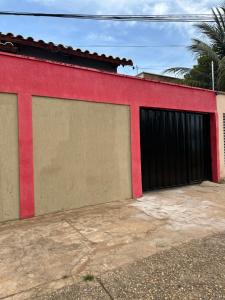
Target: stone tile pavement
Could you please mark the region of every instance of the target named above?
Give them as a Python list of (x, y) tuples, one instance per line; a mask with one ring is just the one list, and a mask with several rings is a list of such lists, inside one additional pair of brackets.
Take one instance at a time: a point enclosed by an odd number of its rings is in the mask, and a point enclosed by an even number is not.
[(27, 220), (7, 222), (0, 225), (0, 299), (29, 299), (33, 297), (38, 297), (49, 292), (78, 283), (84, 275), (91, 274), (98, 276), (148, 257), (161, 251), (183, 243), (225, 230), (225, 185), (206, 182), (202, 184), (174, 189), (163, 190), (146, 194), (141, 199), (121, 201), (47, 215)]

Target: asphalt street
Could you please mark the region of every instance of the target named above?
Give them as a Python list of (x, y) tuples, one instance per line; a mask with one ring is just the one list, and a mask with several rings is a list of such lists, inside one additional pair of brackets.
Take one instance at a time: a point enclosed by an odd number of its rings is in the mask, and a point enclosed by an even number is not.
[(220, 233), (186, 243), (178, 247), (174, 247), (133, 263), (104, 274), (99, 277), (94, 277), (93, 281), (86, 281), (81, 278), (81, 282), (59, 290), (49, 295), (42, 296), (39, 300), (102, 299), (155, 299), (159, 300), (170, 299), (196, 299), (217, 299), (225, 299), (225, 233)]

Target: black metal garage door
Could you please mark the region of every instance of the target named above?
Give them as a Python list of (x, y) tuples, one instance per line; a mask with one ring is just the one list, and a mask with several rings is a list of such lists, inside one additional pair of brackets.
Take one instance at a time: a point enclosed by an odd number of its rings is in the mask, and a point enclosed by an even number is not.
[(196, 113), (159, 110), (142, 108), (140, 112), (141, 144), (142, 181), (143, 191), (147, 191), (153, 189), (190, 184), (200, 182), (204, 180), (211, 180), (210, 136), (210, 130), (209, 115)]

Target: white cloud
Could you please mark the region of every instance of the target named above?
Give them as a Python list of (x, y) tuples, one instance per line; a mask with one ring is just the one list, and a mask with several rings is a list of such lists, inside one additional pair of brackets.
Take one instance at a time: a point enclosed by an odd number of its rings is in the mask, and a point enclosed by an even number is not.
[[(25, 0), (30, 3), (37, 3), (46, 7), (52, 12), (58, 11), (73, 13), (107, 14), (176, 14), (209, 13), (212, 7), (218, 5), (218, 0), (157, 0), (114, 0), (84, 0), (80, 1), (74, 0), (68, 0), (64, 1), (58, 0)], [(195, 28), (191, 24), (183, 23), (141, 23), (133, 21), (120, 23), (122, 22), (101, 21), (101, 26), (109, 31), (111, 27), (113, 30), (134, 28), (136, 26), (142, 26), (147, 28), (158, 29), (162, 30), (166, 29), (171, 32), (175, 30), (184, 37), (191, 38), (196, 32)]]
[[(159, 1), (151, 0), (109, 0), (105, 1), (101, 0), (84, 0), (80, 1), (72, 0), (63, 1), (59, 0), (26, 0), (30, 3), (37, 3), (45, 6), (53, 12), (57, 9), (63, 12), (78, 13), (107, 14), (171, 14), (182, 13), (186, 14), (197, 13), (209, 13), (212, 6), (218, 5), (218, 0), (163, 0)], [(189, 36), (194, 30), (189, 28), (191, 28), (190, 24), (173, 24), (168, 26), (168, 23), (164, 24), (160, 24), (156, 23), (156, 26), (163, 28), (167, 27), (168, 28), (180, 27), (182, 30), (186, 31)], [(111, 27), (118, 27), (118, 22), (103, 22), (104, 26)], [(125, 22), (123, 27), (134, 27), (138, 22)]]
[(116, 40), (113, 36), (104, 34), (99, 34), (93, 32), (89, 33), (86, 37), (87, 41), (94, 42), (98, 41), (98, 43), (101, 42), (112, 42)]
[(85, 0), (81, 1), (71, 0), (64, 1), (58, 0), (27, 0), (28, 2), (32, 3), (38, 3), (50, 7), (54, 10), (54, 8), (65, 10), (76, 13), (77, 11), (81, 12), (81, 8), (83, 13), (89, 12), (95, 13), (99, 12), (113, 14), (113, 13), (136, 14), (146, 13), (151, 14), (176, 13), (205, 13), (209, 12), (210, 8), (219, 2), (215, 0), (170, 0), (159, 1), (151, 0), (109, 0), (105, 1), (101, 0)]
[(147, 3), (143, 3), (143, 6), (141, 8), (141, 13), (144, 14), (150, 14), (155, 15), (162, 14), (166, 14), (170, 11), (169, 10), (168, 2), (160, 2), (154, 3), (154, 1), (144, 1)]

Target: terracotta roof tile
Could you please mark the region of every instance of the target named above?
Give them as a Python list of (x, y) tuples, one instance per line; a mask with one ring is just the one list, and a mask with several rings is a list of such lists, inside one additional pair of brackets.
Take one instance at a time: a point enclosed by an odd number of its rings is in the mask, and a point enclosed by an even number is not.
[[(61, 44), (57, 45), (52, 42), (46, 42), (42, 40), (35, 41), (32, 37), (29, 37), (25, 38), (21, 35), (14, 36), (11, 32), (6, 34), (0, 32), (0, 42), (4, 43), (7, 42), (15, 43), (20, 44), (31, 46), (39, 48), (44, 48), (50, 50), (59, 51), (68, 54), (72, 55), (91, 59), (108, 62), (118, 66), (123, 64), (123, 66), (128, 65), (133, 66), (133, 62), (129, 59), (123, 58), (122, 59), (118, 57), (115, 58), (110, 55), (111, 56), (107, 56), (104, 54), (92, 53), (87, 50), (83, 51), (80, 49), (74, 49), (74, 48), (70, 46), (66, 47), (65, 46)], [(3, 50), (4, 46), (0, 44), (0, 51), (5, 51), (7, 51), (5, 46), (5, 50)], [(14, 47), (14, 51), (11, 52), (16, 52), (17, 47)], [(9, 47), (9, 44), (8, 46), (12, 51), (12, 45)]]

